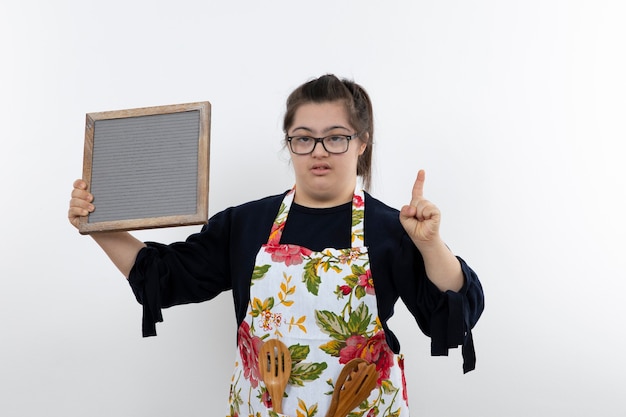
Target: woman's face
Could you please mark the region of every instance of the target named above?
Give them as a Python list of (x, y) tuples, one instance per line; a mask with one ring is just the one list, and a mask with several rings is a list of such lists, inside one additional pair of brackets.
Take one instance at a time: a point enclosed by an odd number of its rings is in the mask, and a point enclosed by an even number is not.
[[(291, 156), (296, 178), (296, 190), (295, 201), (299, 204), (311, 207), (330, 207), (351, 201), (356, 183), (357, 162), (360, 155), (364, 152), (366, 145), (358, 137), (350, 140), (347, 152), (339, 154), (331, 154), (326, 151), (321, 143), (317, 143), (312, 153), (304, 155), (298, 155), (291, 152)], [(340, 101), (319, 103), (307, 103), (300, 105), (296, 111), (292, 126), (288, 129), (287, 136), (307, 136), (318, 138), (333, 135), (354, 135), (358, 133), (349, 123), (348, 114), (344, 103)]]

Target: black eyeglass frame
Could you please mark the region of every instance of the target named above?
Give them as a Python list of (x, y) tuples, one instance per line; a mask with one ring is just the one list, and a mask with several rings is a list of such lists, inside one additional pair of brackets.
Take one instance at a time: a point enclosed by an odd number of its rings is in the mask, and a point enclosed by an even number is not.
[[(289, 147), (292, 153), (296, 155), (308, 155), (314, 152), (315, 148), (319, 142), (321, 143), (323, 148), (327, 153), (336, 155), (346, 153), (349, 148), (350, 141), (360, 135), (360, 133), (356, 133), (352, 135), (344, 135), (336, 134), (318, 138), (306, 135), (290, 136), (287, 137), (287, 142), (289, 143)], [(314, 140), (314, 144), (310, 152), (303, 153), (294, 152), (292, 144), (292, 139), (300, 137), (307, 137)], [(347, 141), (347, 145), (345, 150), (341, 152), (335, 152), (329, 151), (326, 147), (324, 143), (325, 138), (339, 137), (345, 137)]]

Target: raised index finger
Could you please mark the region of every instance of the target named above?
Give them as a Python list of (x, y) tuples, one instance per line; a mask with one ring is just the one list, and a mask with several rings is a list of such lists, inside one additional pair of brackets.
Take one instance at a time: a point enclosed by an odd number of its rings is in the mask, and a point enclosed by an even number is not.
[(423, 199), (423, 191), (425, 179), (425, 170), (419, 170), (412, 190), (412, 205), (417, 203), (419, 200)]

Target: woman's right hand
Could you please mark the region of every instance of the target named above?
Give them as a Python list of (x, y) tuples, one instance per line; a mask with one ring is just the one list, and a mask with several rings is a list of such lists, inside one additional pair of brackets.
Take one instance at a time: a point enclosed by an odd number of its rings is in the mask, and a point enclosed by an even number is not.
[[(105, 252), (121, 272), (128, 277), (133, 266), (138, 252), (146, 245), (127, 232), (119, 231), (113, 231), (111, 232), (104, 232), (92, 233), (91, 236)], [(79, 227), (80, 219), (88, 215), (96, 209), (92, 203), (94, 199), (93, 195), (87, 191), (87, 183), (81, 179), (74, 181), (68, 213), (68, 218), (71, 224), (78, 229)]]
[(92, 203), (93, 201), (93, 195), (87, 191), (87, 183), (81, 179), (77, 179), (73, 184), (73, 189), (69, 206), (68, 214), (68, 218), (70, 222), (75, 228), (79, 229), (80, 218), (88, 216), (89, 214), (94, 211), (95, 207)]

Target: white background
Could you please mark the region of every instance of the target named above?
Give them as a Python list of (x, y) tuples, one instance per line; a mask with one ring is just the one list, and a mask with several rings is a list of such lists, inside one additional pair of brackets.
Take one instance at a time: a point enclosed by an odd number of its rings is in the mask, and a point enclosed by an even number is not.
[[(626, 136), (626, 5), (622, 0), (330, 1), (39, 1), (3, 0), (0, 10), (0, 172), (2, 221), (0, 231), (0, 416), (224, 416), (235, 346), (235, 321), (230, 292), (211, 302), (166, 310), (156, 338), (141, 339), (141, 311), (125, 281), (91, 239), (78, 234), (65, 219), (72, 181), (81, 176), (85, 113), (207, 100), (213, 104), (210, 192), (210, 212), (287, 189), (294, 182), (287, 154), (281, 147), (284, 99), (296, 85), (328, 72), (356, 80), (371, 93), (376, 116), (374, 195), (396, 208), (408, 202), (415, 174), (419, 168), (427, 169), (426, 194), (443, 212), (442, 234), (451, 248), (477, 270), (486, 291), (486, 310), (474, 333), (478, 358), (477, 370), (463, 376), (459, 349), (446, 358), (429, 357), (429, 345), (402, 305), (391, 323), (407, 356), (409, 399), (414, 416), (624, 416), (626, 318), (624, 258), (626, 227), (624, 143)], [(186, 238), (196, 227), (138, 232), (139, 238), (168, 242)]]

